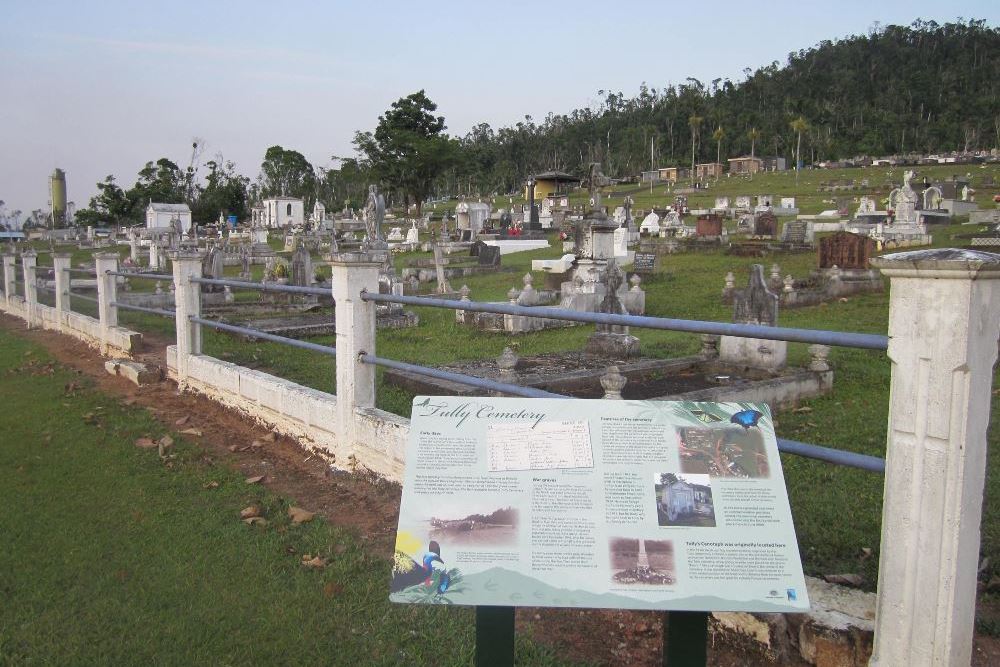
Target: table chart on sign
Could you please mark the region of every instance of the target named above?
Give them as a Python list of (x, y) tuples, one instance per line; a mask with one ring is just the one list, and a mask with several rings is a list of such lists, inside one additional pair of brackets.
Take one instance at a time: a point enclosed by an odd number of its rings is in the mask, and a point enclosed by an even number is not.
[(564, 421), (533, 424), (493, 424), (489, 426), (487, 438), (489, 471), (493, 472), (519, 470), (532, 470), (592, 468), (594, 464), (588, 421)]

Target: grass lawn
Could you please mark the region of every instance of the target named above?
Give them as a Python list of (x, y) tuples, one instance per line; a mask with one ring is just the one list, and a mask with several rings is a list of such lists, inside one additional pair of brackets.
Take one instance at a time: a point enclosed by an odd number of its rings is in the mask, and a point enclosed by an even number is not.
[[(205, 459), (200, 448), (176, 437), (176, 458), (167, 465), (153, 452), (132, 445), (139, 436), (160, 437), (164, 429), (144, 410), (129, 406), (88, 387), (66, 390), (69, 383), (84, 383), (79, 376), (51, 363), (42, 348), (5, 333), (0, 335), (0, 504), (0, 665), (252, 664), (463, 665), (471, 663), (473, 629), (472, 610), (391, 605), (388, 601), (389, 562), (366, 551), (351, 533), (320, 521), (291, 526), (286, 514), (292, 499), (277, 497), (261, 486), (248, 486), (241, 475)], [(524, 664), (557, 665), (551, 653), (519, 638), (519, 658)], [(269, 526), (247, 526), (239, 520), (240, 509), (254, 503), (264, 506)], [(298, 563), (306, 552), (332, 559), (324, 570), (308, 570)]]

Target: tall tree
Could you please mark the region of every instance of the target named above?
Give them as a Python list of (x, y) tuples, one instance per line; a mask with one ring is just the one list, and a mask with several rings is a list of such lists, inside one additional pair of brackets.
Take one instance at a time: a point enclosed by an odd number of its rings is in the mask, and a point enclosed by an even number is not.
[(688, 119), (688, 122), (691, 133), (691, 181), (693, 186), (695, 179), (695, 153), (698, 136), (700, 131), (700, 127), (705, 118), (696, 114), (691, 114)]
[[(717, 143), (717, 163), (721, 164), (721, 143), (725, 135), (725, 131), (720, 125), (713, 133), (713, 139), (715, 139)], [(719, 176), (719, 172), (716, 170), (716, 181), (718, 181)]]
[(421, 90), (398, 100), (380, 117), (374, 132), (357, 132), (353, 143), (364, 158), (365, 167), (386, 187), (400, 191), (408, 202), (416, 203), (417, 211), (431, 191), (433, 183), (455, 162), (457, 152), (456, 143), (445, 134), (445, 117), (432, 115), (438, 107)]
[[(754, 161), (755, 153), (755, 144), (757, 140), (760, 136), (760, 132), (758, 131), (756, 127), (752, 127), (748, 133), (748, 137), (751, 142), (751, 149), (750, 153), (751, 157), (751, 163), (755, 162)], [(753, 175), (753, 168), (751, 165), (751, 172), (750, 170), (751, 179), (752, 181)]]
[(285, 196), (302, 198), (307, 211), (311, 209), (315, 198), (316, 176), (313, 167), (300, 152), (290, 149), (286, 149), (279, 145), (268, 147), (261, 166), (260, 183), (260, 193), (261, 197)]
[(801, 154), (801, 144), (802, 132), (808, 129), (809, 124), (802, 115), (790, 122), (791, 129), (797, 134), (796, 159), (796, 169), (795, 173), (796, 177), (796, 182), (798, 182), (799, 171), (802, 163)]
[(221, 214), (225, 216), (234, 215), (241, 220), (248, 218), (247, 196), (248, 197), (249, 178), (236, 172), (235, 165), (232, 161), (225, 160), (220, 153), (215, 159), (208, 161), (205, 165), (209, 170), (204, 187), (197, 187), (195, 194), (195, 199), (192, 206), (192, 216), (195, 221), (204, 223), (214, 221)]

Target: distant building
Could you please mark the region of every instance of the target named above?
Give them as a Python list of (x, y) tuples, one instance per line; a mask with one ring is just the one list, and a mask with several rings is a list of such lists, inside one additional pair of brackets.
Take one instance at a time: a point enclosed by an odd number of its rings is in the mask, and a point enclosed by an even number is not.
[(712, 163), (703, 163), (695, 165), (695, 179), (701, 181), (719, 178), (723, 172), (723, 164), (714, 162)]
[(292, 226), (302, 226), (305, 218), (304, 211), (304, 203), (302, 199), (291, 197), (279, 196), (266, 199), (262, 201), (263, 213), (262, 224), (269, 228), (278, 228)]
[(192, 225), (191, 210), (187, 204), (170, 204), (149, 202), (146, 211), (146, 229), (170, 229), (174, 220), (179, 221), (182, 233), (189, 233)]
[[(533, 175), (531, 178), (535, 181), (535, 190), (534, 195), (536, 200), (540, 200), (555, 194), (560, 194), (567, 193), (571, 187), (575, 187), (579, 184), (581, 179), (564, 172), (556, 171), (549, 171)], [(525, 188), (525, 199), (529, 198), (527, 185)]]
[(730, 174), (753, 174), (762, 171), (764, 162), (761, 158), (748, 156), (743, 156), (736, 158), (732, 158), (728, 160)]
[(762, 167), (764, 171), (783, 171), (787, 169), (787, 163), (785, 157), (775, 156), (765, 156), (762, 160)]

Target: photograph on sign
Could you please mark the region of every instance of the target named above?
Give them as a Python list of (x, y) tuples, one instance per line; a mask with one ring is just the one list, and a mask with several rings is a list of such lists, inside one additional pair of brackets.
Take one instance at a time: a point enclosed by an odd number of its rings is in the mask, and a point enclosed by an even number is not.
[(398, 603), (685, 610), (804, 611), (809, 604), (769, 408), (766, 404), (650, 401), (444, 397), (419, 397), (414, 400), (389, 598)]

